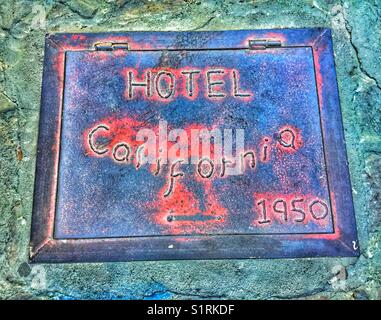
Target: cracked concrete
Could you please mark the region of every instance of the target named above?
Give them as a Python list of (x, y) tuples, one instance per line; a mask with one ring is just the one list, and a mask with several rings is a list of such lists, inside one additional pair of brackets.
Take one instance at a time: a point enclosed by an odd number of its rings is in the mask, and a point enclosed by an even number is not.
[[(374, 82), (378, 88), (379, 89), (381, 89), (380, 85), (376, 77), (371, 75), (364, 67), (363, 64), (358, 47), (357, 46), (354, 42), (352, 32), (353, 27), (351, 26), (350, 22), (347, 17), (346, 6), (343, 5), (343, 2), (341, 2), (341, 6), (343, 11), (343, 16), (345, 23), (345, 27), (347, 31), (349, 36), (349, 40), (355, 52), (359, 67), (361, 71), (365, 76), (374, 81)], [(379, 38), (378, 41), (373, 44), (376, 46), (381, 43)]]
[[(90, 299), (227, 299), (381, 299), (381, 285), (380, 215), (381, 169), (381, 70), (380, 66), (381, 48), (381, 7), (378, 0), (357, 1), (353, 0), (273, 1), (200, 1), (196, 0), (154, 1), (126, 0), (108, 1), (76, 0), (0, 1), (0, 256), (0, 299)], [(48, 32), (83, 32), (149, 30), (208, 30), (282, 28), (287, 27), (331, 27), (334, 41), (335, 58), (358, 228), (362, 255), (358, 259), (346, 258), (334, 258), (267, 260), (186, 261), (44, 265), (31, 265), (27, 263), (35, 162), (44, 43), (44, 34)]]

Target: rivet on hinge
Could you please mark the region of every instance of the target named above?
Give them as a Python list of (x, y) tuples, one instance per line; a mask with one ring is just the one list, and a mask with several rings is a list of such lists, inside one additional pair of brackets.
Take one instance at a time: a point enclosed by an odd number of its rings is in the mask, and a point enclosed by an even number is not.
[(249, 47), (250, 49), (259, 50), (263, 50), (267, 48), (280, 47), (281, 47), (281, 41), (277, 40), (263, 39), (256, 39), (252, 40), (249, 40)]
[(95, 49), (98, 51), (105, 51), (122, 50), (129, 50), (128, 43), (118, 43), (106, 42), (104, 43), (98, 43), (94, 44)]

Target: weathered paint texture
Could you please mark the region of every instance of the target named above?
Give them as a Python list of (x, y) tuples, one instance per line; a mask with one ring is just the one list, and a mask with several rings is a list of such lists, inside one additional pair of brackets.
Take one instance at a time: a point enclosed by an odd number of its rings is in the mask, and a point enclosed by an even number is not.
[[(381, 54), (380, 21), (381, 9), (378, 1), (336, 1), (332, 0), (294, 1), (122, 1), (109, 2), (84, 0), (50, 1), (1, 1), (0, 8), (0, 244), (0, 298), (71, 299), (75, 298), (170, 299), (193, 298), (318, 298), (381, 299), (380, 205), (381, 137), (381, 70), (379, 60)], [(190, 261), (41, 265), (28, 265), (28, 257), (34, 174), (45, 32), (77, 32), (175, 30), (180, 31), (195, 30), (298, 28), (304, 27), (332, 27), (338, 81), (361, 252), (360, 258), (317, 258), (309, 259)], [(55, 67), (63, 68), (58, 60)]]
[[(48, 34), (46, 40), (31, 244), (31, 260), (39, 262), (106, 261), (223, 258), (286, 258), (328, 256), (358, 256), (358, 245), (334, 64), (331, 33), (328, 28), (305, 28), (299, 29), (248, 30), (216, 32), (167, 32)], [(270, 36), (281, 41), (279, 47), (256, 50), (249, 43)], [(107, 43), (116, 38), (119, 46), (127, 43), (129, 48), (94, 52), (94, 44)], [(65, 61), (64, 76), (57, 73), (56, 62), (62, 54)], [(267, 140), (260, 152), (257, 146)], [(149, 51), (142, 50), (147, 44), (151, 45)]]

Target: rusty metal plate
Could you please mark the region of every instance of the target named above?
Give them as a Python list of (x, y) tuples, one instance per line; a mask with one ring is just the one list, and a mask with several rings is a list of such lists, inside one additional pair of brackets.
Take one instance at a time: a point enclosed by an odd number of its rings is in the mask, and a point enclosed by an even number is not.
[(297, 30), (263, 30), (257, 31), (137, 33), (119, 34), (55, 34), (46, 36), (46, 44), (30, 260), (40, 262), (110, 261), (158, 259), (261, 258), (331, 256), (353, 256), (359, 254), (330, 33), (329, 29), (301, 29)]

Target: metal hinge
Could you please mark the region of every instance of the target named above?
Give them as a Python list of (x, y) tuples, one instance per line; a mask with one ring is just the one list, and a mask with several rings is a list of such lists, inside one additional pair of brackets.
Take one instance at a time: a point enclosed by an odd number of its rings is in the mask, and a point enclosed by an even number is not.
[(281, 47), (281, 41), (277, 40), (263, 39), (255, 39), (253, 40), (249, 40), (249, 48), (255, 50), (263, 50), (267, 48), (280, 47)]
[(99, 51), (105, 51), (122, 50), (129, 50), (129, 48), (128, 43), (117, 43), (109, 42), (106, 42), (102, 43), (98, 43), (94, 44), (95, 49)]

